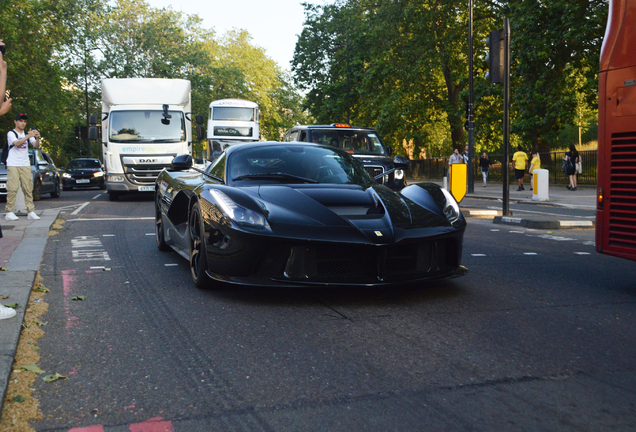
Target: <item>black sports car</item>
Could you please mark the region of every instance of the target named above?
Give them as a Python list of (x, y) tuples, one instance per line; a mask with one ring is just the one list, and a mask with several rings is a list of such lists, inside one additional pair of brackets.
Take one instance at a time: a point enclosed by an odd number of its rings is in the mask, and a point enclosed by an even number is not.
[[(163, 251), (173, 249), (189, 260), (192, 278), (196, 287), (203, 288), (218, 282), (262, 286), (352, 285), (357, 286), (376, 286), (463, 275), (466, 269), (460, 265), (465, 221), (456, 202), (448, 192), (434, 184), (414, 184), (398, 192), (376, 183), (359, 162), (346, 152), (332, 147), (307, 143), (258, 142), (230, 146), (204, 171), (192, 167), (192, 158), (188, 155), (176, 156), (170, 169), (162, 171), (156, 181), (155, 214), (157, 247)], [(409, 161), (395, 167), (405, 170)]]

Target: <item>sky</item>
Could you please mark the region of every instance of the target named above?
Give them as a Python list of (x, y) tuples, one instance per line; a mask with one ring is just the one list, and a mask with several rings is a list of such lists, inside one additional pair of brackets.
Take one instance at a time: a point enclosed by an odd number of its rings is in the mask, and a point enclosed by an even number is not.
[(173, 10), (182, 12), (188, 15), (197, 15), (203, 19), (203, 27), (215, 29), (217, 36), (222, 36), (226, 31), (234, 29), (243, 29), (248, 31), (252, 37), (252, 43), (265, 49), (266, 55), (278, 63), (281, 68), (289, 70), (297, 39), (303, 28), (304, 16), (304, 9), (300, 2), (305, 1), (309, 3), (320, 4), (330, 3), (323, 0), (190, 0), (186, 2), (174, 0), (145, 0), (151, 7), (160, 8), (171, 6)]

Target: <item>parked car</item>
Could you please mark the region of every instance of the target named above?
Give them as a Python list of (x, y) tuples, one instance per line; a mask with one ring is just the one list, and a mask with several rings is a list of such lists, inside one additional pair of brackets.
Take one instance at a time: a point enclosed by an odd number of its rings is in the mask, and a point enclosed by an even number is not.
[[(201, 288), (223, 283), (262, 286), (378, 286), (460, 276), (467, 271), (460, 265), (466, 221), (451, 194), (434, 183), (418, 183), (397, 191), (378, 185), (356, 158), (332, 146), (307, 143), (259, 142), (231, 145), (204, 172), (193, 169), (190, 155), (176, 156), (170, 169), (164, 169), (156, 179), (155, 206), (156, 244), (160, 251), (173, 249), (190, 262), (191, 275), (195, 286)], [(405, 169), (406, 165), (396, 163), (395, 169)]]
[(346, 151), (358, 159), (373, 178), (386, 172), (392, 172), (376, 179), (376, 181), (394, 190), (400, 190), (406, 186), (406, 168), (392, 171), (397, 163), (401, 164), (408, 163), (408, 159), (401, 156), (392, 157), (392, 148), (383, 144), (377, 131), (369, 127), (357, 127), (346, 124), (339, 124), (335, 123), (331, 125), (315, 125), (297, 126), (287, 131), (283, 141), (287, 142), (296, 141), (317, 143), (332, 146)]
[[(33, 197), (34, 201), (40, 201), (42, 194), (50, 193), (52, 198), (56, 198), (60, 197), (61, 191), (61, 177), (53, 161), (47, 153), (38, 149), (30, 149), (29, 155), (33, 177)], [(0, 164), (0, 198), (6, 201), (7, 191), (6, 185), (7, 179), (7, 172), (5, 164)]]
[(106, 190), (105, 175), (105, 170), (102, 164), (98, 159), (92, 158), (78, 158), (70, 161), (62, 175), (63, 185), (63, 190), (71, 190), (74, 188), (82, 188), (97, 187), (103, 190)]

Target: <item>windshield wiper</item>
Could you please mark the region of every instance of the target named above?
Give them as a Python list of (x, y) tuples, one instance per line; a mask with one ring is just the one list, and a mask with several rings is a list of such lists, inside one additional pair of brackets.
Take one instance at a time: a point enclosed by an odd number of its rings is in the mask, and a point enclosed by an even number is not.
[(274, 173), (252, 174), (242, 175), (232, 179), (232, 181), (243, 180), (268, 179), (277, 180), (290, 179), (297, 180), (302, 182), (311, 183), (318, 183), (318, 181), (311, 179), (298, 176), (290, 174), (279, 172)]
[(151, 142), (156, 143), (161, 143), (159, 142), (167, 143), (182, 142), (182, 140), (177, 138), (163, 138), (161, 139), (157, 139), (151, 140)]

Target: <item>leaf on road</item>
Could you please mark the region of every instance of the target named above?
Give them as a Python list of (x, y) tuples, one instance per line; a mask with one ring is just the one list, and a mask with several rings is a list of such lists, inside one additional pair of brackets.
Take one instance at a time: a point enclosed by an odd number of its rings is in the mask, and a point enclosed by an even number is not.
[(5, 267), (0, 267), (0, 271), (7, 271), (9, 270)]
[(16, 309), (20, 307), (21, 305), (18, 303), (12, 303), (10, 304), (6, 304), (3, 306), (8, 307), (14, 309)]
[(48, 324), (47, 322), (41, 322), (37, 320), (33, 320), (33, 324), (34, 323), (39, 326), (44, 326)]
[(54, 374), (45, 376), (44, 378), (43, 376), (43, 380), (48, 383), (56, 381), (60, 379), (64, 379), (68, 380), (68, 377), (62, 375), (58, 373), (56, 373)]
[(11, 296), (9, 295), (2, 295), (1, 297), (0, 295), (0, 299), (7, 299)]
[(41, 284), (39, 284), (33, 288), (35, 289), (33, 290), (45, 293), (51, 292)]
[(36, 364), (30, 364), (32, 365), (22, 366), (21, 369), (24, 370), (34, 372), (38, 374), (44, 374), (45, 372), (45, 371), (40, 369)]
[(82, 301), (86, 299), (86, 296), (75, 296), (71, 298), (71, 300), (78, 301)]
[(25, 401), (25, 398), (23, 396), (19, 395), (18, 395), (12, 398), (13, 403), (14, 402), (16, 402), (20, 403)]

